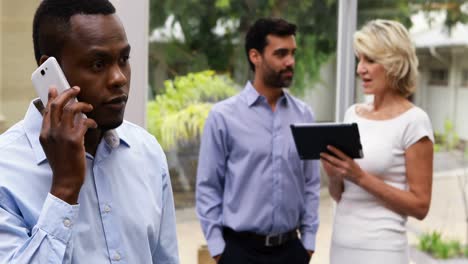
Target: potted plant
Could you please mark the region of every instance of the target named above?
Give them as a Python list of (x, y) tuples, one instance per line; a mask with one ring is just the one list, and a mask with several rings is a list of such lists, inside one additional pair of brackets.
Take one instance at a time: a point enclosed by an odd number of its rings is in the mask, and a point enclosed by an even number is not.
[(209, 112), (213, 103), (231, 96), (239, 92), (235, 84), (228, 76), (218, 75), (213, 71), (204, 71), (177, 77), (173, 80), (167, 80), (164, 84), (165, 88), (163, 93), (155, 96), (154, 100), (150, 101), (147, 106), (148, 118), (148, 131), (154, 135), (161, 145), (167, 156), (177, 207), (191, 206), (195, 181), (198, 156), (199, 139)]

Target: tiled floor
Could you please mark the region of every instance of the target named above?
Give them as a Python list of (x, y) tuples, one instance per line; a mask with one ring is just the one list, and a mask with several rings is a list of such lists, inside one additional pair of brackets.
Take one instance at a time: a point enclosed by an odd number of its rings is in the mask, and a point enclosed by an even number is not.
[[(206, 243), (201, 230), (194, 208), (190, 208), (186, 209), (177, 210), (176, 214), (177, 216), (177, 229), (181, 264), (198, 264), (197, 257), (198, 248)], [(312, 263), (328, 263), (328, 255), (332, 223), (332, 212), (333, 204), (326, 190), (324, 188), (321, 193), (320, 214), (320, 218), (321, 224), (317, 236), (316, 255), (315, 253), (311, 262)]]
[[(408, 236), (411, 244), (417, 244), (417, 238), (415, 233), (427, 231), (438, 230), (447, 237), (460, 240), (465, 242), (465, 237), (467, 225), (464, 220), (466, 218), (463, 207), (463, 202), (460, 188), (462, 185), (459, 176), (464, 171), (460, 169), (451, 169), (446, 162), (450, 157), (440, 155), (436, 157), (432, 199), (430, 211), (425, 220), (421, 221), (410, 218), (408, 222)], [(181, 264), (197, 264), (197, 253), (199, 246), (206, 244), (198, 221), (195, 213), (194, 208), (177, 210), (177, 227)], [(326, 190), (327, 189), (323, 189), (321, 194), (320, 213), (320, 219), (321, 223), (317, 237), (317, 251), (310, 263), (327, 264), (329, 261), (328, 254), (332, 229), (333, 209), (334, 205)], [(466, 170), (465, 180), (468, 180), (468, 170)], [(468, 186), (465, 186), (466, 193), (468, 193)]]

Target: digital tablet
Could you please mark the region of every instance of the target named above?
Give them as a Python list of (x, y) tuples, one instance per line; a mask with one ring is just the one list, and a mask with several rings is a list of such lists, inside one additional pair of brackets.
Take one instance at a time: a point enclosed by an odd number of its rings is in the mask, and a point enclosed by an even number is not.
[(350, 157), (354, 159), (363, 157), (362, 149), (358, 127), (356, 123), (349, 124), (343, 123), (297, 123), (291, 125), (292, 133), (298, 153), (301, 159), (320, 159), (320, 153), (323, 152), (331, 153), (327, 150), (326, 145), (331, 145), (339, 149)]

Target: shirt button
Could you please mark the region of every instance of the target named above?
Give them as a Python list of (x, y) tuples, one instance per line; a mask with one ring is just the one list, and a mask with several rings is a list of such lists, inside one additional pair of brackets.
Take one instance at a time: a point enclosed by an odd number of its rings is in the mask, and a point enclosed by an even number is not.
[(71, 221), (70, 219), (66, 218), (63, 220), (63, 225), (68, 228), (69, 227), (70, 227), (72, 222)]
[(115, 253), (113, 257), (114, 262), (115, 261), (117, 261), (121, 260), (121, 257), (119, 253)]
[(105, 213), (109, 213), (111, 210), (110, 206), (109, 205), (105, 205), (104, 207), (104, 211)]

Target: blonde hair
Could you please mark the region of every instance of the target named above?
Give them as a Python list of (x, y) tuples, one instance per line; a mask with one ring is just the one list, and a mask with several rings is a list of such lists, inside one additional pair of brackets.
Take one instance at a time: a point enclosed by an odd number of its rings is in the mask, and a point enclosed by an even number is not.
[(370, 21), (363, 26), (361, 30), (357, 31), (354, 35), (354, 48), (356, 55), (363, 55), (383, 66), (385, 70), (392, 89), (396, 89), (399, 93), (406, 97), (410, 96), (416, 88), (416, 82), (418, 74), (418, 61), (414, 47), (412, 43), (408, 32), (404, 26), (399, 22), (388, 20), (377, 19)]

